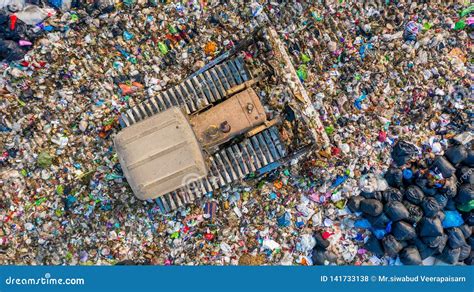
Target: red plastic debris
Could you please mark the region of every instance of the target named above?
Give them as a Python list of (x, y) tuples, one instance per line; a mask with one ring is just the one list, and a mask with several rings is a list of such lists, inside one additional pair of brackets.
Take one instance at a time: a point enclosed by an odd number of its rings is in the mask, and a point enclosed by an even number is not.
[(17, 20), (18, 19), (16, 15), (14, 14), (13, 13), (10, 17), (10, 30), (14, 31), (13, 30), (15, 29)]
[(387, 133), (384, 131), (380, 131), (378, 136), (378, 140), (381, 142), (385, 142), (387, 137)]
[(214, 237), (215, 236), (211, 233), (206, 233), (204, 236), (205, 239), (211, 241)]
[(334, 156), (338, 156), (340, 154), (341, 150), (337, 147), (332, 147), (331, 150), (331, 154)]
[(322, 235), (323, 239), (327, 239), (328, 238), (332, 235), (333, 235), (333, 233), (325, 232), (323, 232)]

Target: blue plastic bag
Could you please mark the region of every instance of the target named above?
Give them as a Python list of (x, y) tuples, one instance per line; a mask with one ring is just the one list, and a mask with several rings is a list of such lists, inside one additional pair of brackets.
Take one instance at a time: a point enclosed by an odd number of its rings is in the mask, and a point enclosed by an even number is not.
[(287, 212), (284, 213), (284, 214), (277, 218), (277, 222), (280, 227), (286, 227), (290, 226), (291, 222), (291, 215)]
[(457, 211), (444, 211), (445, 215), (445, 217), (442, 223), (443, 228), (458, 227), (464, 224), (464, 220), (462, 218), (461, 214)]
[(372, 232), (376, 238), (380, 240), (381, 239), (383, 239), (386, 234), (387, 234), (385, 230), (383, 229), (375, 229), (373, 230), (372, 231)]
[(369, 229), (371, 227), (371, 223), (366, 219), (361, 219), (354, 222), (354, 227), (358, 228)]

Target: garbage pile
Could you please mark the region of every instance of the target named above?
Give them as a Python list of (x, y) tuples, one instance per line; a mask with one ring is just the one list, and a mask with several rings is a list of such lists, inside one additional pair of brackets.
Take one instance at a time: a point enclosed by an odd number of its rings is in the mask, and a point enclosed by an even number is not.
[[(474, 150), (472, 144), (464, 145), (459, 143), (450, 145), (444, 152), (439, 142), (435, 142), (424, 150), (424, 156), (415, 145), (399, 140), (394, 146), (392, 152), (393, 164), (385, 174), (385, 178), (369, 177), (362, 179), (361, 195), (351, 197), (347, 207), (353, 212), (361, 212), (364, 219), (356, 222), (355, 226), (370, 229), (372, 233), (364, 245), (367, 249), (380, 257), (384, 256), (397, 257), (404, 265), (420, 265), (428, 258), (433, 256), (444, 263), (455, 264), (462, 261), (471, 266), (473, 258), (472, 246), (474, 242), (472, 231), (474, 224)], [(432, 258), (428, 262), (434, 263)]]
[[(103, 11), (90, 4), (98, 1), (72, 1), (70, 10), (57, 10), (31, 29), (42, 32), (37, 38), (10, 34), (10, 11), (0, 15), (0, 38), (17, 48), (21, 39), (32, 43), (0, 64), (0, 263), (33, 265), (109, 265), (117, 263), (138, 263), (168, 265), (390, 265), (397, 264), (397, 253), (407, 264), (417, 248), (416, 264), (429, 253), (445, 261), (460, 262), (467, 252), (464, 242), (473, 244), (467, 229), (472, 223), (472, 212), (462, 207), (469, 196), (463, 183), (457, 186), (456, 195), (445, 196), (452, 180), (473, 167), (463, 159), (454, 164), (447, 151), (449, 140), (461, 133), (473, 131), (472, 76), (473, 6), (468, 3), (425, 3), (421, 1), (363, 1), (325, 1), (323, 5), (315, 1), (159, 1), (125, 0), (116, 2), (113, 9)], [(120, 130), (119, 115), (150, 95), (174, 85), (248, 36), (259, 25), (273, 25), (292, 56), (294, 65), (320, 116), (331, 142), (329, 147), (315, 151), (311, 157), (294, 161), (261, 177), (252, 177), (170, 214), (161, 214), (154, 201), (137, 201), (125, 180), (111, 138)], [(406, 147), (415, 158), (387, 171), (412, 177), (395, 184), (383, 176), (390, 166), (392, 149), (398, 141), (409, 141), (419, 148)], [(429, 171), (433, 163), (456, 173), (449, 178)], [(418, 203), (405, 199), (408, 188), (418, 195), (421, 188), (424, 199)], [(268, 99), (285, 98), (264, 84), (262, 92)], [(435, 225), (437, 233), (422, 233), (421, 223)], [(365, 222), (354, 213), (365, 199)], [(404, 239), (403, 227), (416, 233), (413, 240)], [(457, 218), (460, 225), (442, 225), (449, 218)], [(388, 213), (383, 224), (373, 218)], [(472, 156), (471, 144), (460, 142)], [(447, 197), (446, 206), (433, 201)], [(48, 4), (40, 0), (37, 6), (44, 10)], [(252, 54), (244, 53), (246, 62), (252, 62)], [(18, 32), (22, 32), (23, 22), (17, 19)]]
[(113, 11), (114, 7), (114, 0), (97, 0), (89, 1), (67, 0), (2, 0), (0, 3), (0, 62), (5, 61), (9, 62), (23, 59), (25, 55), (33, 46), (36, 40), (40, 38), (44, 33), (58, 31), (66, 33), (68, 29), (56, 27), (53, 22), (51, 25), (45, 22), (46, 19), (55, 15), (58, 10), (66, 12), (72, 8), (77, 9), (84, 9), (85, 12), (96, 16)]

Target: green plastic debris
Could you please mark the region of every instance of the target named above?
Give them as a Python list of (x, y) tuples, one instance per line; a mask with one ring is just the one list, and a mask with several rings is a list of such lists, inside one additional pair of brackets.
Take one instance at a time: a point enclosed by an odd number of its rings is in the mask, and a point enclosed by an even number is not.
[(36, 199), (35, 204), (37, 206), (39, 206), (48, 199), (44, 198), (41, 198), (37, 200)]
[(428, 22), (425, 22), (423, 25), (423, 31), (427, 31), (432, 28), (433, 24)]
[(109, 180), (108, 181), (122, 178), (122, 176), (112, 173), (111, 174), (107, 174), (105, 178), (107, 179), (105, 180)]
[(290, 171), (287, 169), (286, 169), (283, 171), (284, 175), (289, 176), (290, 176)]
[(454, 29), (455, 30), (461, 30), (465, 28), (466, 27), (466, 23), (464, 19), (459, 20), (461, 21), (456, 22)]
[(334, 131), (334, 127), (332, 126), (329, 126), (325, 127), (325, 132), (329, 135), (331, 135)]
[(301, 54), (301, 59), (303, 63), (307, 63), (311, 61), (311, 58), (307, 55), (305, 54)]
[(70, 252), (67, 252), (66, 256), (66, 260), (70, 261), (71, 259), (72, 261), (73, 256), (74, 255)]
[(178, 32), (175, 27), (171, 26), (173, 25), (168, 24), (168, 31), (172, 34), (177, 34)]
[(105, 126), (112, 125), (115, 121), (115, 119), (113, 118), (110, 119), (103, 122), (104, 127)]
[(180, 234), (180, 233), (181, 232), (177, 231), (171, 234), (171, 238), (174, 239), (179, 238)]
[(474, 12), (474, 5), (471, 5), (471, 6), (461, 11), (459, 14), (460, 17), (464, 17), (472, 12)]
[(340, 200), (335, 203), (336, 208), (341, 209), (343, 209), (345, 205), (345, 200)]
[(305, 65), (302, 65), (298, 67), (297, 73), (298, 77), (303, 81), (305, 81), (306, 80), (308, 76), (307, 69)]
[(20, 173), (21, 173), (22, 176), (26, 177), (28, 174), (26, 170), (24, 169), (22, 169)]
[(166, 55), (168, 53), (168, 49), (166, 45), (162, 42), (159, 42), (158, 45), (158, 47), (160, 51), (163, 55)]
[(474, 210), (474, 200), (472, 200), (462, 205), (458, 205), (457, 208), (459, 210), (463, 212), (472, 212), (470, 211)]
[(43, 168), (47, 168), (52, 165), (52, 159), (51, 155), (47, 152), (41, 152), (38, 156), (37, 160), (37, 164), (38, 166)]
[(56, 191), (57, 194), (59, 195), (63, 195), (64, 191), (64, 189), (62, 185), (58, 185), (60, 186), (57, 186)]

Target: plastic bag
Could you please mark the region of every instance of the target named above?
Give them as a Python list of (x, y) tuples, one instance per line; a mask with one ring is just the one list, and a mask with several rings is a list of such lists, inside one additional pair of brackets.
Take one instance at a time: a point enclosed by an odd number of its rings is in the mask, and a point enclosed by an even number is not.
[(22, 10), (25, 5), (25, 0), (2, 0), (4, 1), (0, 1), (0, 9), (2, 9), (6, 7), (9, 11), (14, 12), (16, 12)]
[(461, 250), (460, 248), (452, 249), (448, 248), (450, 247), (446, 247), (443, 251), (441, 255), (440, 254), (439, 259), (446, 263), (450, 264), (454, 264), (458, 262), (460, 257)]
[(457, 196), (453, 199), (460, 204), (465, 204), (471, 201), (472, 200), (474, 200), (474, 185), (469, 184), (465, 184), (460, 187)]
[(417, 186), (411, 185), (406, 190), (404, 195), (405, 195), (406, 200), (416, 205), (420, 204), (422, 201), (424, 197), (423, 191)]
[(445, 217), (445, 215), (443, 211), (439, 211), (436, 215), (437, 218), (441, 220), (439, 221), (443, 221)]
[(457, 165), (467, 158), (468, 154), (466, 148), (462, 145), (452, 147), (448, 148), (445, 152), (445, 156), (453, 165)]
[(359, 212), (360, 204), (361, 201), (364, 200), (364, 197), (360, 196), (352, 196), (349, 200), (347, 204), (347, 206), (351, 212)]
[(435, 249), (431, 248), (427, 245), (420, 239), (419, 238), (415, 238), (414, 240), (415, 246), (416, 246), (418, 250), (422, 260), (423, 260), (433, 255), (436, 251)]
[(433, 171), (437, 173), (441, 173), (444, 178), (450, 178), (456, 171), (456, 170), (450, 162), (443, 157), (439, 156), (434, 160), (434, 161), (430, 168)]
[(474, 226), (474, 211), (470, 211), (470, 213), (464, 214), (463, 218), (465, 223), (470, 226)]
[(381, 228), (385, 229), (387, 225), (390, 221), (390, 218), (387, 217), (385, 213), (382, 213), (378, 216), (373, 216), (365, 215), (365, 217), (370, 223), (374, 228)]
[(367, 241), (364, 246), (366, 249), (374, 254), (378, 257), (380, 257), (384, 256), (384, 251), (382, 245), (378, 239), (374, 236), (369, 236), (368, 240)]
[(445, 207), (444, 206), (444, 210), (446, 210), (453, 211), (457, 209), (456, 205), (456, 201), (455, 203), (454, 199), (450, 198), (447, 203)]
[(48, 0), (48, 4), (49, 3), (53, 6), (64, 11), (69, 10), (71, 7), (72, 0)]
[(460, 228), (455, 227), (453, 228), (447, 229), (448, 241), (448, 245), (453, 249), (458, 248), (466, 244), (466, 242), (463, 234)]
[(28, 5), (26, 8), (21, 11), (16, 13), (16, 16), (22, 21), (28, 25), (35, 25), (41, 23), (47, 16), (48, 18), (48, 13), (46, 10), (39, 7), (35, 5)]
[(360, 202), (360, 210), (366, 214), (370, 215), (371, 216), (377, 216), (381, 214), (383, 210), (383, 205), (380, 201), (373, 199), (365, 199)]
[(5, 60), (8, 62), (19, 60), (23, 58), (26, 52), (22, 50), (22, 49), (16, 42), (9, 40), (1, 40), (0, 38), (0, 62), (1, 60)]
[(442, 222), (442, 226), (445, 228), (458, 227), (462, 225), (463, 225), (464, 222), (461, 215), (458, 211), (444, 211), (445, 215), (445, 217), (443, 221)]
[(463, 182), (462, 179), (463, 178), (467, 178), (467, 176), (462, 176), (464, 177), (459, 178), (459, 182), (456, 176), (451, 176), (453, 177), (448, 178), (445, 183), (443, 187), (440, 189), (439, 190), (440, 193), (444, 194), (450, 198), (456, 196), (458, 189), (458, 185)]
[(400, 252), (399, 257), (401, 262), (405, 265), (421, 265), (422, 261), (421, 256), (418, 250), (415, 246), (410, 246), (405, 248)]
[(470, 168), (465, 166), (457, 169), (456, 175), (460, 183), (465, 184), (474, 184), (474, 168)]
[(372, 173), (368, 173), (370, 174), (363, 175), (360, 177), (359, 182), (359, 186), (362, 192), (368, 193), (372, 193), (377, 191), (381, 191), (385, 190), (388, 186), (386, 180), (382, 177), (377, 176)]
[(303, 252), (305, 253), (309, 252), (314, 248), (316, 244), (316, 240), (315, 239), (312, 235), (308, 234), (303, 234), (300, 238), (300, 240), (298, 244), (299, 248), (298, 250)]
[(397, 241), (393, 235), (388, 235), (382, 239), (382, 243), (385, 251), (389, 256), (393, 257), (395, 256), (402, 250), (403, 246), (399, 241)]
[(402, 203), (397, 201), (392, 201), (388, 203), (387, 203), (384, 208), (385, 214), (393, 221), (399, 221), (405, 219), (409, 217), (409, 213), (408, 211)]
[(376, 192), (363, 192), (363, 191), (359, 194), (363, 197), (367, 199), (373, 199), (381, 201), (383, 198), (382, 192), (374, 191)]
[(318, 232), (314, 234), (314, 238), (316, 242), (316, 247), (318, 247), (322, 249), (327, 249), (329, 247), (330, 243), (328, 240), (323, 238), (321, 233), (319, 232)]
[(436, 194), (437, 190), (433, 188), (430, 188), (428, 184), (429, 183), (428, 179), (424, 178), (425, 177), (421, 177), (416, 179), (415, 183), (425, 195), (430, 196), (432, 196)]
[(354, 222), (354, 226), (355, 228), (359, 228), (368, 229), (372, 227), (371, 223), (366, 219), (359, 219)]
[(448, 237), (445, 233), (444, 235), (431, 237), (422, 237), (423, 242), (430, 248), (433, 248), (436, 254), (437, 253), (441, 253), (442, 251), (445, 247), (447, 245)]
[(438, 218), (432, 218), (422, 217), (417, 226), (419, 229), (419, 235), (422, 237), (435, 236), (439, 236), (443, 235), (443, 228), (441, 222)]
[(403, 195), (400, 190), (394, 188), (390, 188), (386, 190), (382, 193), (385, 202), (396, 201), (402, 201), (403, 197)]
[(331, 262), (335, 262), (335, 261), (337, 258), (334, 254), (326, 250), (319, 248), (315, 247), (312, 252), (312, 256), (313, 264), (316, 265), (325, 265), (325, 261)]
[(431, 197), (425, 197), (420, 205), (423, 210), (425, 216), (428, 217), (433, 217), (437, 215), (438, 211), (440, 211), (440, 207), (435, 198)]
[(415, 230), (412, 225), (406, 222), (402, 221), (398, 221), (393, 224), (392, 229), (392, 233), (397, 240), (401, 241), (414, 239), (417, 235)]
[(404, 141), (400, 141), (395, 144), (391, 153), (391, 156), (395, 163), (399, 166), (401, 166), (405, 164), (413, 158), (417, 156), (418, 154), (418, 150), (416, 146), (412, 144), (408, 143)]
[(472, 234), (472, 228), (469, 226), (465, 224), (460, 226), (459, 227), (463, 233), (463, 234), (466, 239), (470, 237)]
[(466, 159), (463, 160), (463, 164), (470, 167), (474, 167), (474, 150), (470, 149), (468, 152)]
[(403, 175), (401, 170), (397, 168), (392, 167), (388, 169), (384, 176), (389, 186), (396, 188), (399, 188), (403, 186)]
[(446, 206), (449, 200), (449, 198), (444, 194), (438, 194), (433, 197), (435, 199), (439, 206), (441, 210)]
[(407, 209), (409, 213), (409, 217), (404, 220), (412, 224), (414, 224), (418, 222), (423, 216), (423, 212), (421, 208), (420, 207), (410, 203), (407, 201), (402, 201), (403, 204)]
[(470, 255), (472, 250), (472, 247), (469, 245), (466, 244), (460, 247), (461, 251), (460, 252), (459, 261), (463, 261), (467, 259)]

